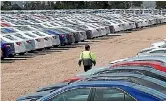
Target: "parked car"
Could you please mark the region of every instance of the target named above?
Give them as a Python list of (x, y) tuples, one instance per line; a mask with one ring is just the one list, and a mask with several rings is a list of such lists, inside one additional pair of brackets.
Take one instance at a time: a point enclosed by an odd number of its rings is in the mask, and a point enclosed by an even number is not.
[(13, 57), (14, 55), (14, 45), (10, 43), (4, 43), (2, 39), (1, 40), (1, 59), (3, 59), (9, 57)]
[(43, 32), (44, 32), (51, 35), (58, 35), (60, 40), (60, 44), (62, 45), (66, 45), (67, 43), (67, 37), (65, 33), (59, 32), (54, 29), (50, 29), (52, 28), (48, 29), (44, 29)]
[(149, 51), (145, 51), (137, 54), (138, 55), (150, 54), (148, 55), (152, 54), (157, 54), (155, 55), (159, 54), (157, 55), (161, 54), (165, 55), (164, 54), (166, 55), (166, 48), (151, 48), (153, 49), (149, 49)]
[(80, 73), (71, 78), (61, 81), (63, 82), (52, 84), (47, 86), (41, 87), (38, 89), (36, 90), (39, 92), (43, 91), (52, 90), (57, 88), (57, 85), (62, 85), (66, 86), (67, 85), (78, 81), (83, 80), (83, 81), (90, 78), (94, 76), (95, 78), (95, 76), (104, 75), (109, 75), (113, 73), (115, 73), (117, 77), (119, 74), (117, 76), (117, 73), (125, 73), (130, 74), (130, 73), (143, 75), (146, 76), (152, 77), (156, 79), (160, 80), (164, 82), (166, 82), (166, 74), (163, 72), (161, 72), (152, 68), (148, 68), (145, 66), (123, 66), (111, 67), (110, 65), (106, 65), (106, 66), (95, 68), (92, 69), (86, 72), (82, 73)]
[(166, 72), (166, 63), (161, 62), (157, 61), (133, 61), (129, 62), (125, 62), (114, 64), (110, 67), (126, 66), (134, 66), (132, 67), (137, 66), (142, 66), (146, 67), (147, 65), (147, 68), (156, 68), (154, 69), (159, 70), (165, 72)]
[[(137, 100), (138, 101), (142, 101), (142, 99), (150, 101), (158, 101), (166, 99), (166, 95), (165, 94), (158, 91), (153, 88), (148, 88), (148, 87), (126, 81), (121, 80), (109, 81), (100, 80), (98, 81), (86, 81), (78, 83), (74, 83), (70, 85), (64, 87), (49, 94), (45, 96), (38, 99), (40, 101), (60, 101), (65, 99), (67, 101), (86, 101), (90, 100), (91, 101), (91, 99), (97, 101), (105, 101), (109, 100), (116, 101), (121, 100), (126, 101), (124, 100), (130, 101), (128, 100), (133, 101)], [(97, 96), (92, 96), (92, 94), (93, 93)], [(22, 100), (18, 100), (16, 101), (20, 101)], [(139, 94), (140, 96), (137, 95)]]

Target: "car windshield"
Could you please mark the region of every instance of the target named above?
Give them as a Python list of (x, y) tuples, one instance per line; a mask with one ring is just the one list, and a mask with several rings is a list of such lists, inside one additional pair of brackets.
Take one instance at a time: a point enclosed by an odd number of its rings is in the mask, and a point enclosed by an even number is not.
[(64, 32), (72, 32), (70, 30), (62, 28), (63, 29), (58, 29)]
[(64, 31), (62, 31), (59, 29), (54, 29), (55, 31), (60, 33), (64, 33)]

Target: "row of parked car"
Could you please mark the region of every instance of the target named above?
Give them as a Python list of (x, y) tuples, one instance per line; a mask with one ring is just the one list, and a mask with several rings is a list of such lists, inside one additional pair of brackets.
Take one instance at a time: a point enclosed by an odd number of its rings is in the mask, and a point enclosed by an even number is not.
[(166, 99), (166, 47), (165, 49), (166, 44), (166, 40), (162, 40), (162, 41), (157, 42), (150, 45), (149, 47), (142, 50), (135, 56), (133, 57), (121, 59), (113, 61), (106, 65), (101, 67), (94, 67), (90, 70), (86, 72), (82, 73), (80, 73), (71, 78), (64, 80), (61, 82), (38, 88), (36, 92), (22, 96), (17, 99), (17, 101), (73, 101), (165, 101)]
[(166, 18), (164, 15), (144, 14), (139, 15), (131, 14), (112, 14), (106, 13), (84, 14), (66, 14), (62, 15), (52, 14), (46, 14), (35, 13), (31, 14), (1, 14), (1, 36), (0, 34), (1, 42), (1, 57), (2, 59), (8, 57), (13, 57), (16, 55), (23, 55), (28, 52), (33, 52), (37, 50), (39, 50), (48, 49), (52, 47), (56, 47), (62, 45), (68, 45), (79, 42), (84, 41), (87, 39), (92, 39), (98, 37), (104, 36), (110, 34), (116, 34), (117, 32), (135, 29), (164, 23), (166, 22)]

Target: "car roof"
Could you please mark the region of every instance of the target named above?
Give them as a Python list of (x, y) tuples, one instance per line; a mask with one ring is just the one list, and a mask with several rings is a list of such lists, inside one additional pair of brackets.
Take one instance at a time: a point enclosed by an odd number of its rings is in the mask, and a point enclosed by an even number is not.
[(162, 50), (166, 50), (166, 48), (155, 48), (150, 51)]
[[(116, 71), (123, 70), (125, 73), (125, 71), (130, 72), (128, 71), (133, 72), (131, 70), (135, 71), (137, 75), (138, 74), (149, 75), (154, 78), (157, 78), (163, 81), (166, 81), (166, 76), (165, 72), (162, 72), (158, 70), (152, 68), (142, 67), (137, 66), (131, 67), (133, 66), (128, 66), (122, 67), (124, 66), (119, 66), (115, 68), (104, 69), (106, 70), (100, 71), (97, 73), (95, 73), (99, 75), (101, 74), (105, 74), (109, 73), (107, 74), (112, 73)], [(143, 74), (146, 72), (147, 72), (147, 74)], [(159, 76), (154, 76), (157, 75)], [(142, 72), (139, 72), (140, 71)]]
[(120, 64), (118, 65), (125, 64), (140, 64), (140, 65), (148, 63), (146, 64), (156, 64), (160, 65), (162, 63), (159, 61), (148, 60), (146, 61), (139, 61), (135, 60), (137, 61), (126, 61), (117, 63), (112, 65), (112, 66), (116, 65)]
[[(165, 82), (152, 77), (139, 74), (132, 73), (128, 72), (122, 72), (120, 73), (113, 73), (105, 74), (95, 75), (87, 78), (83, 81), (85, 81), (89, 80), (87, 81), (106, 80), (111, 80), (109, 81), (113, 80), (110, 78), (115, 78), (113, 81), (115, 80), (118, 81), (117, 77), (118, 78), (121, 78), (121, 80), (124, 78), (126, 78), (126, 80), (132, 83), (134, 83), (149, 87), (151, 87), (164, 93), (166, 93), (166, 84)], [(130, 78), (135, 78), (135, 80), (130, 80)], [(80, 81), (82, 81), (81, 79)], [(142, 80), (144, 81), (141, 81)]]
[(166, 57), (164, 56), (135, 56), (137, 57), (133, 57), (126, 60), (124, 61), (129, 61), (142, 60), (157, 60), (155, 61), (159, 60), (157, 61), (162, 61), (166, 63)]

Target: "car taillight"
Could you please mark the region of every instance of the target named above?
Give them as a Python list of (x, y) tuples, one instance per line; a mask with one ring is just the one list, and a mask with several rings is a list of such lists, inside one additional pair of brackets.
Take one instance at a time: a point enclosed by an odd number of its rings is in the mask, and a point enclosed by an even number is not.
[(99, 31), (101, 30), (97, 29), (95, 30)]
[(64, 37), (64, 35), (61, 35), (59, 36)]
[(17, 45), (21, 45), (21, 42), (16, 42)]
[(39, 42), (40, 42), (40, 39), (34, 39)]
[(47, 37), (43, 39), (47, 40), (50, 38)]
[(25, 41), (28, 43), (31, 43), (31, 41), (29, 40)]
[(69, 33), (68, 35), (67, 33), (67, 37), (70, 37)]
[(81, 79), (82, 78), (76, 77), (72, 77), (74, 78), (67, 79), (61, 82), (70, 82), (71, 83)]
[(51, 36), (55, 39), (56, 39), (56, 36)]
[(6, 47), (6, 48), (11, 46), (6, 44), (3, 46)]

